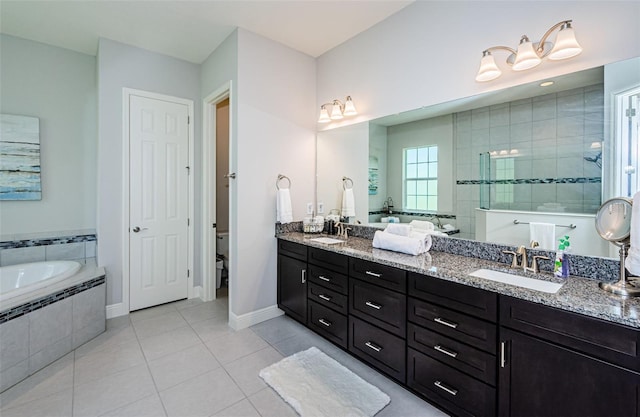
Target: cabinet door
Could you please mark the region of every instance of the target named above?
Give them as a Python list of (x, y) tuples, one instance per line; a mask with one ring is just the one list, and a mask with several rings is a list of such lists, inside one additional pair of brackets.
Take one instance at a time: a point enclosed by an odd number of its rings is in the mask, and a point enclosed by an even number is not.
[(501, 347), (504, 351), (499, 364), (499, 414), (503, 416), (639, 416), (638, 399), (640, 392), (640, 375), (582, 354), (515, 331), (501, 328), (500, 333)]
[(278, 255), (278, 306), (290, 316), (306, 325), (307, 311), (307, 293), (306, 272), (307, 264), (303, 261), (285, 256)]

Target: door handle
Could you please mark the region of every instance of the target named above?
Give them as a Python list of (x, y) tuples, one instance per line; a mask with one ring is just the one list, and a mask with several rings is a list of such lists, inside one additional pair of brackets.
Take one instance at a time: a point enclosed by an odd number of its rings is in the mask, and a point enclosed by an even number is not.
[(235, 179), (236, 177), (236, 173), (228, 173), (230, 174), (225, 174), (224, 177), (227, 178)]
[(137, 233), (143, 230), (148, 230), (148, 228), (141, 228), (137, 226), (136, 226), (131, 230), (135, 233)]
[(500, 344), (500, 365), (503, 369), (505, 367), (506, 363), (506, 343), (505, 341), (501, 341)]
[(301, 282), (302, 284), (306, 283), (306, 269), (302, 269), (301, 272)]

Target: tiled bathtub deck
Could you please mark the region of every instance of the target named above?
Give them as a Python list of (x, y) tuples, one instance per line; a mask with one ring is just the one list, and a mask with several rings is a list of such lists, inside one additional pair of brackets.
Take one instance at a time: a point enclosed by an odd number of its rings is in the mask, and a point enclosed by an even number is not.
[(296, 416), (295, 412), (258, 377), (259, 370), (295, 352), (316, 346), (388, 394), (393, 401), (377, 416), (444, 416), (441, 412), (289, 318), (282, 316), (236, 333), (228, 327), (227, 298), (211, 302), (183, 301), (137, 312), (128, 317), (109, 320), (106, 332), (0, 395), (0, 413), (3, 417), (24, 416), (136, 416), (246, 416), (279, 417)]

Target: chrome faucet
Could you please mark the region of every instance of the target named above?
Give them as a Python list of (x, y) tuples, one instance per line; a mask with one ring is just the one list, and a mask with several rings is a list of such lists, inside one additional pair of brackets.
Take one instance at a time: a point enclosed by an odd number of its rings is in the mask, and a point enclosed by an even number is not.
[(437, 228), (442, 229), (442, 223), (440, 219), (437, 215), (433, 215), (428, 218), (435, 219), (436, 224), (435, 224)]
[(348, 237), (348, 231), (353, 229), (350, 229), (352, 228), (346, 226), (342, 223), (338, 223), (336, 226), (337, 228), (337, 236), (342, 237), (345, 239), (349, 238)]

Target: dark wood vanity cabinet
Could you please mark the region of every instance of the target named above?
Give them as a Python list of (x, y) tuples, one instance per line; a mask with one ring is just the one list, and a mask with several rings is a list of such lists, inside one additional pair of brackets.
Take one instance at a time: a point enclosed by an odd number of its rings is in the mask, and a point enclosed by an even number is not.
[(349, 351), (364, 361), (404, 384), (406, 380), (406, 271), (358, 259), (350, 258), (349, 265)]
[(504, 416), (538, 415), (543, 416), (640, 416), (640, 331), (605, 321), (505, 296), (500, 296), (500, 361), (498, 370), (499, 376), (499, 415)]
[(494, 416), (496, 412), (496, 385), (497, 297), (493, 293), (415, 273), (409, 273), (407, 351), (407, 385), (428, 399), (454, 414), (468, 416)]
[(278, 240), (278, 305), (287, 314), (360, 359), (403, 384), (428, 401), (457, 416), (566, 416), (640, 417), (640, 330), (606, 321), (452, 282), (286, 241)]
[(346, 349), (348, 341), (348, 320), (347, 316), (348, 310), (348, 258), (343, 255), (310, 247), (308, 253), (308, 327), (320, 334), (334, 343)]
[(294, 319), (306, 325), (307, 323), (307, 248), (306, 246), (286, 241), (278, 240), (277, 283), (277, 299), (278, 307)]

